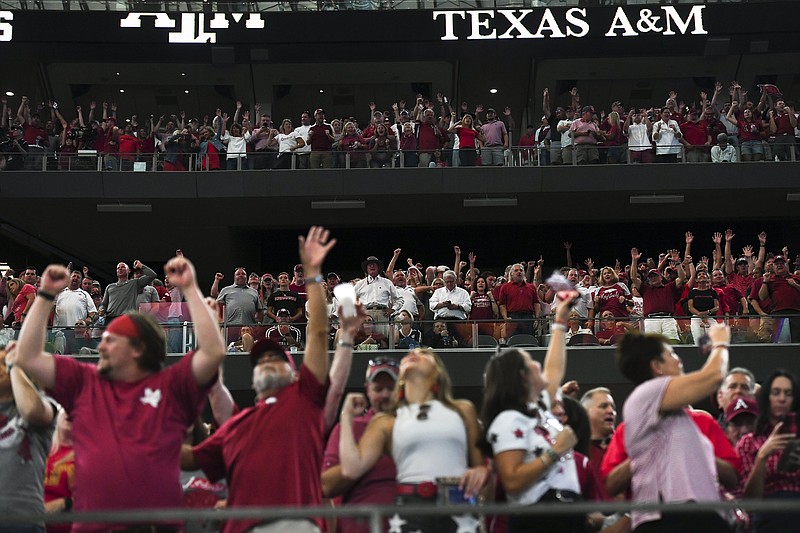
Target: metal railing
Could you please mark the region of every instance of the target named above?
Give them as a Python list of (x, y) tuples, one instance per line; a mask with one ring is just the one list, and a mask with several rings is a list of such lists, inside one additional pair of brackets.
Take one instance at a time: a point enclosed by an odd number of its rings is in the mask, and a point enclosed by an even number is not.
[(712, 146), (677, 146), (668, 154), (661, 154), (651, 147), (587, 145), (563, 147), (559, 145), (545, 146), (513, 146), (508, 149), (500, 149), (490, 157), (488, 149), (474, 151), (438, 150), (425, 152), (396, 150), (378, 153), (367, 150), (295, 153), (255, 152), (229, 157), (224, 152), (215, 156), (192, 153), (172, 155), (163, 153), (119, 155), (98, 154), (91, 149), (69, 154), (49, 153), (39, 150), (27, 152), (0, 152), (0, 170), (12, 171), (63, 172), (79, 172), (228, 171), (248, 171), (318, 169), (455, 168), (478, 166), (524, 167), (535, 166), (628, 164), (647, 164), (654, 163), (677, 164), (685, 163), (795, 162), (799, 159), (797, 144), (786, 145), (778, 155), (775, 145), (763, 143), (755, 153), (751, 147), (730, 144), (731, 149), (724, 152), (725, 159), (713, 162)]
[[(492, 350), (500, 347), (543, 348), (549, 345), (553, 317), (501, 320), (438, 320), (414, 321), (405, 334), (401, 332), (402, 325), (392, 317), (361, 328), (356, 338), (355, 351), (405, 350), (421, 345), (447, 350), (452, 349)], [(630, 316), (614, 318), (610, 323), (600, 318), (570, 318), (567, 339), (567, 346), (613, 347), (628, 330), (646, 331), (645, 321), (674, 321), (679, 335), (678, 344), (692, 345), (697, 343), (693, 337), (692, 317), (651, 317)], [(693, 332), (702, 331), (712, 321), (725, 322), (732, 330), (731, 344), (792, 344), (789, 319), (800, 317), (799, 314), (745, 315), (705, 318), (706, 322)], [(277, 324), (269, 322), (245, 325), (231, 325), (222, 321), (219, 326), (230, 352), (241, 352), (242, 328), (249, 328), (254, 341), (264, 338), (271, 328), (279, 328), (285, 331), (273, 331), (273, 338), (292, 352), (303, 352), (307, 324), (303, 322)], [(106, 323), (101, 320), (88, 326), (52, 327), (48, 329), (45, 347), (47, 352), (68, 355), (95, 355)], [(143, 304), (141, 311), (152, 315), (162, 326), (166, 332), (168, 353), (185, 354), (195, 347), (194, 328), (187, 310), (181, 317), (167, 318), (164, 312), (175, 304)], [(0, 328), (0, 347), (18, 336), (19, 328)], [(331, 350), (335, 347), (334, 339), (338, 324), (332, 320), (329, 324)], [(292, 340), (291, 327), (300, 331), (300, 338)]]
[(597, 512), (605, 514), (652, 511), (668, 512), (672, 514), (691, 514), (718, 512), (731, 513), (741, 509), (749, 512), (800, 513), (800, 499), (770, 500), (766, 499), (717, 502), (663, 503), (639, 503), (625, 502), (603, 503), (584, 502), (564, 504), (550, 503), (540, 503), (525, 506), (496, 503), (473, 505), (444, 505), (440, 506), (406, 505), (402, 506), (382, 505), (367, 505), (334, 507), (258, 507), (214, 509), (147, 509), (124, 511), (75, 512), (54, 514), (4, 516), (1, 521), (7, 525), (38, 523), (54, 524), (73, 523), (153, 524), (178, 522), (197, 523), (212, 521), (254, 519), (266, 522), (283, 519), (345, 518), (363, 518), (369, 525), (371, 533), (383, 532), (384, 519), (399, 514), (410, 516), (456, 516), (460, 515), (541, 516), (571, 514), (582, 515)]

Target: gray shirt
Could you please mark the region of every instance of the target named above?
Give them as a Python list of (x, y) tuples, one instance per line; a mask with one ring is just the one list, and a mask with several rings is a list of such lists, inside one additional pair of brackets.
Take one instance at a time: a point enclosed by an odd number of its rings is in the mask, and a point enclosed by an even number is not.
[(45, 427), (33, 427), (24, 421), (13, 402), (2, 402), (0, 406), (0, 517), (24, 514), (40, 514), (44, 512), (44, 478), (46, 461), (51, 445), (55, 424), (55, 415), (52, 424)]
[(107, 316), (114, 317), (119, 316), (129, 311), (138, 311), (137, 300), (139, 290), (148, 285), (156, 278), (156, 274), (153, 270), (142, 264), (143, 277), (110, 284), (106, 288), (101, 306)]
[(236, 326), (256, 324), (256, 313), (262, 310), (258, 292), (248, 286), (242, 286), (232, 285), (226, 287), (221, 290), (216, 300), (225, 306), (225, 320), (226, 324)]

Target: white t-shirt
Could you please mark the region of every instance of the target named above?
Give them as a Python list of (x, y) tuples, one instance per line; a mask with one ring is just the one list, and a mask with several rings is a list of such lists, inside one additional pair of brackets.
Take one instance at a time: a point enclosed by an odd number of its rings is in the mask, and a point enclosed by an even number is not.
[(652, 148), (652, 144), (647, 132), (647, 125), (644, 123), (631, 123), (628, 128), (628, 146), (631, 151), (644, 151)]
[[(308, 138), (308, 133), (312, 125), (304, 126), (300, 126), (295, 128), (294, 132), (298, 134), (298, 136), (304, 139), (304, 140)], [(304, 146), (295, 150), (298, 153), (311, 153), (311, 148), (310, 143), (306, 142)]]
[(280, 133), (274, 137), (278, 142), (278, 151), (281, 153), (291, 152), (296, 150), (297, 144), (297, 139), (303, 137), (295, 131), (288, 134)]
[(77, 321), (87, 318), (88, 314), (97, 312), (96, 307), (90, 295), (82, 289), (72, 290), (66, 288), (55, 296), (55, 308), (53, 325), (60, 327), (73, 327)]
[[(653, 139), (656, 143), (656, 155), (676, 154), (680, 153), (680, 143), (675, 133), (681, 133), (680, 127), (676, 121), (670, 119), (666, 124), (663, 120), (659, 120), (653, 127)], [(656, 134), (661, 135), (656, 140)]]
[[(546, 450), (551, 449), (556, 437), (563, 427), (549, 411), (550, 402), (545, 392), (542, 398), (547, 409), (538, 409), (534, 416), (528, 416), (516, 410), (509, 410), (501, 412), (490, 425), (487, 435), (495, 456), (503, 452), (514, 450), (521, 450), (525, 452), (524, 463), (530, 463), (539, 458)], [(547, 491), (553, 489), (568, 490), (577, 493), (581, 492), (573, 453), (563, 456), (559, 463), (549, 468), (543, 477), (518, 493), (507, 493), (508, 502), (521, 505), (530, 505), (538, 502)]]
[[(561, 137), (561, 147), (573, 146), (573, 141), (571, 133), (569, 127), (566, 130), (560, 133)], [(574, 120), (563, 119), (558, 122), (557, 127), (558, 128), (565, 126), (571, 126)]]

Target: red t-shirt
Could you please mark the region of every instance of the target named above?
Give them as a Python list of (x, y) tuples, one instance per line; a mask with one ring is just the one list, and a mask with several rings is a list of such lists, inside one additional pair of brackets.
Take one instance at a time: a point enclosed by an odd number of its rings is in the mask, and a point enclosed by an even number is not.
[(332, 142), (328, 136), (328, 133), (333, 136), (333, 129), (329, 124), (315, 125), (311, 126), (308, 133), (310, 146), (312, 151), (332, 151)]
[[(169, 508), (183, 507), (183, 496), (180, 481), (179, 457), (186, 430), (202, 411), (212, 379), (206, 387), (198, 387), (191, 369), (192, 351), (177, 363), (133, 383), (113, 381), (100, 376), (95, 365), (79, 362), (69, 357), (55, 355), (56, 385), (49, 393), (69, 412), (72, 423), (75, 453), (74, 504), (75, 511)], [(109, 524), (74, 524), (73, 531), (109, 531)]]
[(43, 139), (47, 139), (48, 137), (47, 133), (44, 128), (40, 127), (35, 127), (29, 124), (25, 123), (22, 127), (23, 127), (23, 138), (28, 144), (33, 145), (37, 145), (37, 137)]
[(639, 291), (643, 299), (643, 313), (645, 317), (653, 313), (674, 313), (676, 303), (681, 297), (681, 289), (677, 287), (676, 282), (673, 281), (659, 287), (655, 287), (651, 286), (646, 283), (641, 283)]
[(494, 318), (490, 295), (487, 293), (483, 294), (473, 293), (471, 296), (472, 307), (468, 318), (471, 320), (490, 320)]
[(595, 297), (597, 301), (597, 305), (595, 311), (595, 316), (600, 316), (601, 313), (607, 310), (613, 312), (614, 317), (627, 317), (629, 313), (625, 304), (620, 302), (618, 298), (623, 297), (627, 300), (631, 299), (629, 291), (621, 283), (616, 283), (612, 285), (600, 287), (596, 293)]
[(693, 146), (703, 146), (707, 141), (708, 132), (707, 125), (702, 121), (696, 122), (688, 121), (680, 125), (680, 127), (684, 140)]
[(767, 299), (762, 300), (759, 296), (760, 289), (763, 284), (763, 277), (760, 277), (754, 281), (749, 297), (749, 300), (753, 300), (757, 301), (763, 312), (769, 313), (771, 310), (773, 302), (769, 296)]
[[(195, 459), (211, 481), (227, 478), (229, 487), (228, 507), (257, 506), (312, 506), (321, 504), (321, 484), (320, 479), (323, 449), (323, 411), (329, 383), (319, 383), (304, 364), (300, 370), (299, 380), (285, 387), (275, 396), (244, 410), (224, 424), (208, 439), (193, 449)], [(223, 533), (241, 533), (258, 524), (261, 520), (226, 521)]]
[(783, 277), (774, 277), (772, 281), (768, 286), (773, 304), (773, 311), (800, 311), (800, 291), (788, 284), (788, 279), (794, 279), (795, 282), (800, 282), (800, 276), (790, 275)]
[(459, 149), (474, 149), (476, 146), (476, 140), (478, 132), (476, 130), (464, 127), (459, 127), (455, 129), (459, 139)]
[(13, 303), (12, 310), (15, 322), (20, 322), (22, 318), (21, 315), (24, 310), (28, 302), (27, 295), (31, 293), (36, 293), (36, 288), (32, 285), (25, 283)]
[(123, 133), (118, 137), (119, 149), (119, 153), (122, 159), (129, 161), (132, 161), (135, 157), (139, 143), (139, 141), (135, 136)]
[[(57, 449), (51, 452), (47, 459), (44, 483), (44, 501), (46, 503), (63, 498), (71, 498), (75, 464), (75, 457), (74, 448), (71, 446), (60, 445)], [(69, 532), (71, 528), (71, 524), (47, 524), (47, 533), (64, 533)]]
[[(715, 457), (727, 462), (739, 472), (741, 461), (717, 421), (708, 413), (704, 411), (694, 410), (686, 408), (686, 412), (692, 419), (700, 431), (712, 444)], [(624, 441), (624, 422), (618, 425), (603, 457), (600, 469), (603, 481), (605, 481), (614, 468), (626, 460), (628, 456)]]
[(505, 305), (508, 313), (533, 313), (535, 310), (535, 304), (540, 302), (539, 301), (536, 289), (533, 284), (525, 282), (518, 284), (510, 281), (500, 286), (498, 304)]
[(438, 126), (434, 124), (421, 123), (416, 126), (418, 129), (417, 133), (418, 143), (418, 149), (424, 151), (439, 150), (449, 139), (446, 132)]
[(762, 140), (762, 124), (760, 120), (756, 119), (752, 122), (747, 122), (742, 118), (738, 119), (737, 126), (740, 136), (742, 142), (753, 141), (758, 141)]
[(737, 288), (742, 295), (748, 295), (750, 292), (754, 284), (754, 280), (753, 276), (749, 274), (745, 275), (741, 275), (734, 272), (726, 275), (727, 282)]

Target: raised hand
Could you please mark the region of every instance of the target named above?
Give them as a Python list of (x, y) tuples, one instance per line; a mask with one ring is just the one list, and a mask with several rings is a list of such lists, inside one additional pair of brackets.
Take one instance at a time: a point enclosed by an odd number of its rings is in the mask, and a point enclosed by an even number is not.
[(471, 265), (475, 264), (477, 258), (476, 254), (473, 253), (475, 252), (470, 252), (468, 256), (469, 262)]
[(722, 233), (718, 232), (715, 232), (712, 236), (712, 241), (716, 244), (721, 244), (722, 240)]
[(685, 234), (685, 240), (686, 244), (691, 244), (693, 241), (693, 234), (689, 231), (688, 230)]
[(766, 240), (767, 236), (766, 233), (762, 231), (758, 236), (759, 243), (761, 246), (765, 246), (766, 244)]
[(636, 260), (638, 261), (641, 257), (641, 253), (637, 250), (639, 249), (635, 247), (631, 249), (631, 258), (632, 260)]
[(196, 274), (193, 264), (187, 259), (180, 254), (167, 262), (164, 269), (168, 276), (171, 283), (183, 290), (190, 288), (196, 284)]
[(320, 268), (325, 258), (330, 250), (336, 243), (336, 239), (331, 239), (329, 230), (320, 226), (311, 226), (306, 237), (298, 236), (299, 254), (303, 265), (316, 270)]
[(564, 241), (563, 246), (565, 249), (566, 250), (571, 250), (572, 245), (573, 244), (569, 242), (565, 242)]
[(732, 241), (735, 235), (731, 229), (727, 229), (725, 233), (725, 238), (726, 242), (728, 242)]
[(746, 245), (742, 250), (745, 257), (752, 257), (753, 253), (753, 249), (751, 245)]
[(219, 282), (220, 281), (224, 279), (224, 274), (218, 272), (216, 273), (215, 274), (215, 280)]
[(70, 276), (69, 272), (64, 266), (52, 264), (48, 266), (42, 275), (39, 288), (40, 291), (51, 295), (55, 295), (59, 293), (68, 286)]
[(454, 253), (459, 256), (461, 255), (461, 250), (459, 246), (457, 245), (455, 245), (454, 248)]

